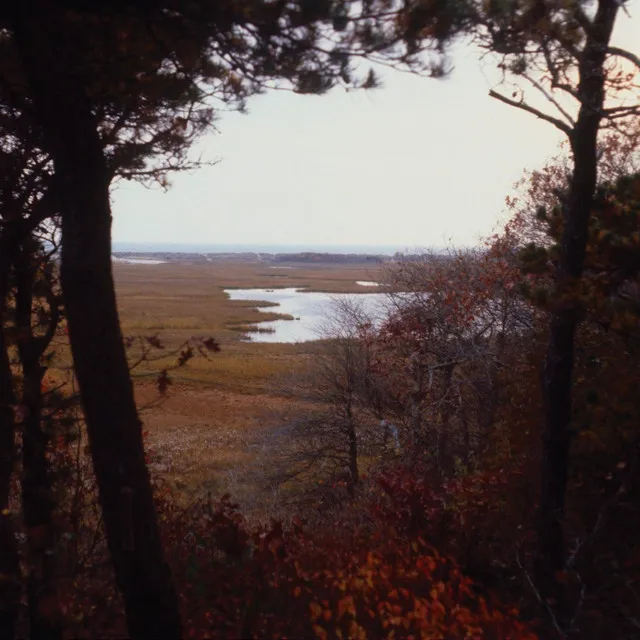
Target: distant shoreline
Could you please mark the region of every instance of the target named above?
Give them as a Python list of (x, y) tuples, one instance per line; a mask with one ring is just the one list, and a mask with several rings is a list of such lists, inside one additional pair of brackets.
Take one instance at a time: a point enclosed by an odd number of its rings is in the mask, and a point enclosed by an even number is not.
[(392, 256), (399, 253), (404, 254), (431, 252), (440, 252), (443, 248), (424, 245), (406, 245), (324, 244), (307, 244), (303, 243), (283, 244), (262, 244), (240, 243), (219, 244), (199, 243), (194, 244), (151, 242), (125, 242), (113, 241), (113, 251), (115, 255), (167, 254), (208, 255), (216, 254), (229, 255), (259, 254), (276, 255), (321, 254), (351, 255), (353, 254), (383, 256)]
[(145, 264), (149, 265), (160, 264), (200, 264), (228, 262), (262, 263), (273, 268), (294, 264), (315, 265), (328, 265), (363, 264), (368, 265), (384, 263), (392, 259), (391, 255), (385, 254), (314, 252), (271, 253), (255, 252), (212, 252), (206, 253), (192, 252), (146, 251), (114, 251), (112, 255), (115, 262), (122, 264)]

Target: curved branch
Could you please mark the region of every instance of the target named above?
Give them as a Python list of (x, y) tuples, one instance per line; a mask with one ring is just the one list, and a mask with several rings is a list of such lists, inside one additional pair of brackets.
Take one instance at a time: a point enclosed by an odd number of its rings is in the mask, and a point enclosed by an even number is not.
[(618, 47), (614, 47), (610, 46), (607, 50), (609, 54), (623, 58), (630, 62), (640, 71), (640, 57), (633, 53), (624, 49)]

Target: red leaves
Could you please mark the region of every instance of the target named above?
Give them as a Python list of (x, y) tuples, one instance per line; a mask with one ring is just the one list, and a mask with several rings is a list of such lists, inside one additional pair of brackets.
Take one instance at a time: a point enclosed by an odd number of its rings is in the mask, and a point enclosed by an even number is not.
[[(459, 638), (475, 637), (480, 628), (488, 639), (532, 640), (534, 636), (517, 623), (517, 612), (486, 602), (477, 596), (469, 580), (451, 560), (437, 553), (419, 537), (404, 536), (389, 529), (386, 522), (371, 509), (368, 516), (373, 526), (362, 530), (341, 520), (339, 513), (329, 528), (309, 530), (299, 519), (291, 530), (274, 521), (268, 527), (250, 528), (226, 495), (221, 502), (182, 510), (170, 501), (160, 503), (168, 550), (187, 610), (187, 628), (196, 628), (196, 637), (207, 637), (213, 633), (220, 637), (237, 637), (240, 628), (247, 635), (260, 637), (381, 638), (390, 636), (423, 638), (436, 637)], [(196, 557), (197, 573), (187, 571)]]
[[(535, 504), (523, 498), (531, 483), (516, 469), (472, 474), (443, 483), (419, 468), (396, 467), (379, 477), (378, 482), (385, 494), (374, 506), (379, 519), (395, 529), (397, 533), (414, 541), (427, 540), (442, 552), (457, 557), (463, 557), (475, 567), (486, 567), (488, 573), (495, 564), (508, 566), (528, 534), (528, 528), (521, 525), (527, 521), (527, 513), (535, 508)], [(433, 573), (433, 560), (425, 559), (426, 566), (418, 565), (418, 570)]]
[[(290, 530), (277, 521), (262, 527), (250, 528), (228, 495), (216, 503), (200, 502), (188, 507), (179, 506), (164, 485), (156, 494), (165, 545), (182, 602), (185, 633), (195, 638), (226, 637), (382, 638), (390, 636), (424, 638), (473, 638), (482, 630), (482, 637), (506, 640), (533, 640), (534, 636), (517, 622), (517, 612), (481, 600), (455, 563), (432, 549), (418, 536), (404, 536), (389, 529), (383, 517), (362, 504), (371, 526), (362, 530), (336, 516), (328, 529), (307, 529), (299, 519)], [(74, 608), (86, 609), (87, 615), (106, 598), (100, 583), (89, 583), (93, 593), (86, 602), (76, 602)], [(411, 479), (403, 479), (406, 494), (411, 487)], [(398, 487), (396, 480), (387, 478), (388, 487)], [(92, 633), (102, 631), (92, 626)]]

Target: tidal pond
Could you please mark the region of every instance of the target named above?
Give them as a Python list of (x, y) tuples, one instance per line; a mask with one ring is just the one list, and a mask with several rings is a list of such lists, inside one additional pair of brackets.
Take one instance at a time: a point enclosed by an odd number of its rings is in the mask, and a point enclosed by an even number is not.
[(226, 289), (225, 291), (231, 300), (261, 301), (279, 305), (259, 308), (260, 311), (292, 315), (294, 320), (280, 320), (260, 322), (259, 328), (273, 330), (269, 332), (254, 332), (249, 334), (249, 340), (255, 342), (267, 342), (276, 343), (313, 341), (322, 337), (323, 330), (335, 315), (340, 302), (347, 300), (352, 301), (375, 320), (383, 316), (386, 302), (386, 294), (376, 293), (348, 294), (333, 294), (308, 291), (296, 288), (284, 288), (280, 289)]
[(166, 261), (162, 260), (145, 258), (124, 258), (120, 257), (112, 256), (112, 261), (117, 263), (128, 264), (153, 265), (166, 264)]

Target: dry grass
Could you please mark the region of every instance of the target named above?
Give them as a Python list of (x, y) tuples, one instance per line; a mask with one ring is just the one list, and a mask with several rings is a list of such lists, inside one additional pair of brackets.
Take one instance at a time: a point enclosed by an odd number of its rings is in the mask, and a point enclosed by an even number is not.
[(135, 265), (117, 264), (114, 268), (121, 319), (125, 336), (158, 334), (168, 347), (174, 347), (192, 336), (215, 337), (223, 349), (209, 358), (195, 358), (186, 367), (171, 372), (172, 384), (167, 398), (159, 404), (153, 404), (158, 398), (152, 376), (175, 360), (168, 358), (140, 367), (133, 372), (139, 406), (152, 405), (142, 413), (149, 440), (158, 457), (153, 467), (188, 496), (205, 492), (219, 493), (231, 489), (241, 499), (255, 498), (260, 489), (249, 482), (251, 465), (256, 459), (255, 448), (264, 430), (274, 428), (277, 415), (291, 408), (290, 401), (278, 396), (275, 383), (280, 376), (304, 366), (315, 350), (313, 344), (263, 344), (243, 341), (243, 330), (260, 321), (274, 319), (279, 315), (257, 311), (255, 302), (230, 301), (223, 290), (227, 288), (307, 286), (314, 290), (332, 292), (371, 292), (370, 288), (355, 285), (355, 280), (374, 280), (380, 276), (380, 267), (363, 268), (346, 265), (271, 269), (259, 264), (222, 263), (209, 265)]
[[(121, 316), (125, 333), (145, 331), (164, 331), (177, 338), (184, 337), (185, 332), (215, 333), (219, 339), (236, 341), (238, 336), (231, 333), (233, 325), (251, 325), (257, 322), (283, 317), (256, 310), (256, 302), (240, 301), (229, 301), (223, 290), (227, 288), (243, 288), (308, 287), (312, 290), (339, 293), (371, 292), (371, 288), (356, 285), (357, 280), (370, 280), (380, 277), (381, 267), (339, 266), (305, 267), (281, 269), (243, 263), (221, 263), (208, 265), (169, 264), (153, 265), (137, 265), (115, 264), (115, 272)], [(267, 302), (257, 304), (262, 307), (272, 306)]]

